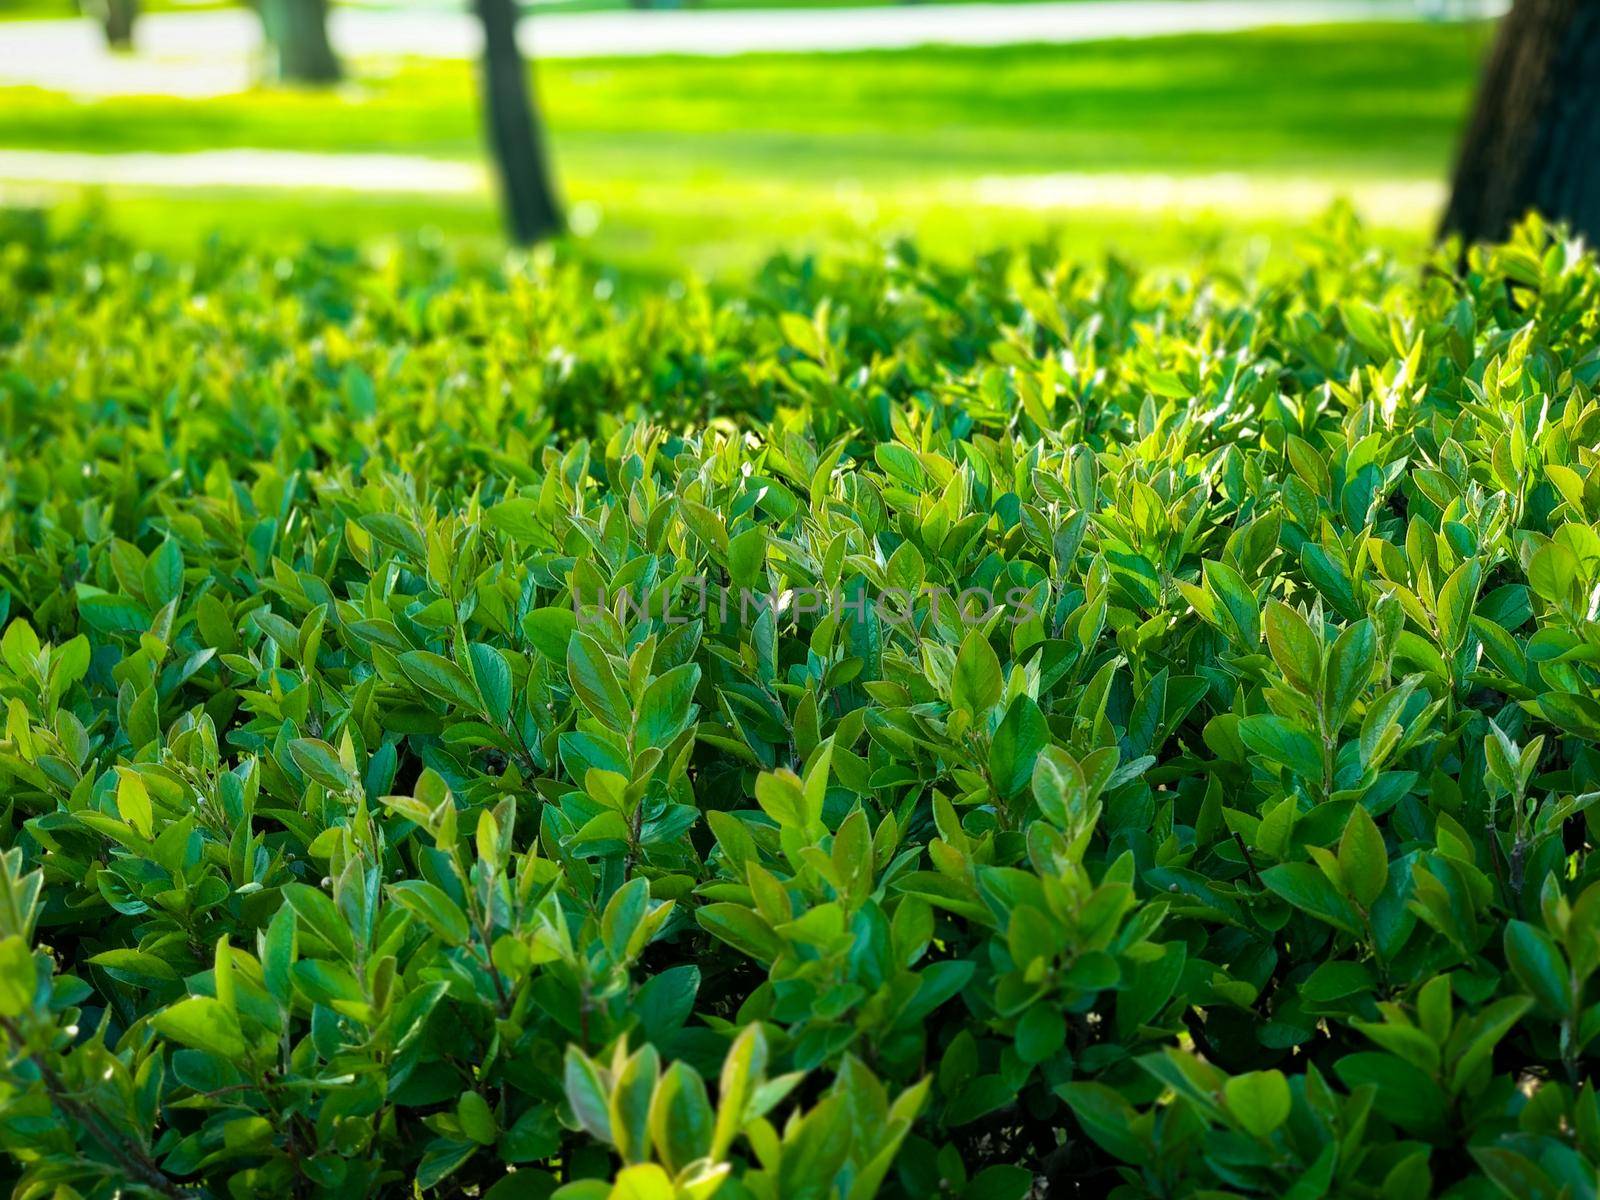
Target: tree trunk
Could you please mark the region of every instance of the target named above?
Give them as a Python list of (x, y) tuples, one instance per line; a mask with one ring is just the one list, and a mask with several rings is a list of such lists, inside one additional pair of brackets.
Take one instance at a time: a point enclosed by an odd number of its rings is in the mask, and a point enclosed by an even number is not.
[(484, 101), (490, 144), (499, 176), (508, 230), (515, 244), (528, 245), (560, 233), (563, 221), (552, 188), (540, 132), (529, 93), (526, 68), (516, 40), (517, 0), (473, 0), (483, 26), (485, 49), (483, 76)]
[(259, 0), (259, 10), (269, 49), (269, 75), (279, 82), (326, 84), (336, 82), (341, 78), (341, 66), (328, 38), (327, 27), (327, 0)]
[(104, 0), (96, 8), (107, 44), (111, 49), (124, 50), (132, 48), (133, 29), (138, 10), (137, 0)]
[(1595, 0), (1518, 0), (1503, 21), (1481, 81), (1475, 107), (1464, 136), (1440, 233), (1460, 233), (1467, 241), (1498, 240), (1532, 208), (1565, 224), (1594, 243), (1600, 242), (1600, 3)]

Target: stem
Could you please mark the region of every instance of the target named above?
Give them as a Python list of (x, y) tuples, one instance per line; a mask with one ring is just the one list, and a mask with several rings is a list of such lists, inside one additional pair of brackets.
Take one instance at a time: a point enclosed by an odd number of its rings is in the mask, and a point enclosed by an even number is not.
[(1241, 851), (1249, 873), (1254, 883), (1259, 887), (1264, 887), (1250, 851), (1237, 830), (1231, 830), (1231, 835)]
[(465, 948), (488, 974), (495, 992), (501, 1017), (510, 1016), (510, 1001), (499, 973), (492, 960), (492, 893), (495, 883), (494, 867), (487, 863), (481, 863), (486, 874), (485, 883), (487, 906), (480, 906), (470, 871), (461, 872), (459, 860), (456, 864), (463, 885), (470, 921), (482, 943), (482, 953), (468, 941)]
[(0, 1017), (0, 1027), (19, 1047), (38, 1072), (55, 1106), (85, 1129), (129, 1174), (152, 1189), (177, 1200), (179, 1195), (176, 1185), (152, 1160), (143, 1146), (128, 1139), (106, 1125), (96, 1111), (73, 1098), (64, 1082), (42, 1056), (28, 1048), (21, 1030), (10, 1017)]

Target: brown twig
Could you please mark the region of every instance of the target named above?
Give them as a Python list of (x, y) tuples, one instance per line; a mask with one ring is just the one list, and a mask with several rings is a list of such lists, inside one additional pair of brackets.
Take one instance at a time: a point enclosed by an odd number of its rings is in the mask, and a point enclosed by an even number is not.
[(131, 1141), (106, 1124), (95, 1110), (73, 1098), (65, 1083), (41, 1055), (29, 1049), (21, 1030), (10, 1017), (0, 1017), (0, 1026), (38, 1071), (54, 1105), (84, 1128), (121, 1166), (128, 1174), (152, 1189), (177, 1200), (180, 1194), (175, 1183), (157, 1166), (143, 1146)]

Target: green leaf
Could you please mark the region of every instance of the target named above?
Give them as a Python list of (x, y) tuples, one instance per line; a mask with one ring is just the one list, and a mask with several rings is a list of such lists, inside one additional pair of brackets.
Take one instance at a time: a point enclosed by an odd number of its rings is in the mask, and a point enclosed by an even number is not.
[(1324, 683), (1324, 708), (1328, 729), (1336, 731), (1342, 727), (1354, 704), (1364, 691), (1372, 678), (1377, 652), (1377, 637), (1370, 620), (1362, 619), (1347, 627), (1339, 636), (1330, 650), (1327, 673)]
[(760, 962), (770, 963), (784, 953), (786, 944), (760, 916), (748, 909), (733, 903), (713, 903), (700, 908), (694, 913), (700, 925), (719, 938)]
[(1060, 829), (1076, 829), (1088, 812), (1091, 796), (1082, 768), (1068, 753), (1056, 746), (1046, 746), (1036, 759), (1031, 778), (1032, 791), (1041, 813)]
[(686, 498), (679, 498), (680, 511), (687, 526), (709, 547), (725, 556), (730, 548), (725, 522), (719, 514), (699, 502)]
[(470, 935), (470, 926), (466, 916), (455, 902), (450, 899), (442, 889), (424, 880), (407, 878), (390, 885), (390, 893), (399, 904), (420, 919), (448, 945), (459, 945), (467, 941)]
[(579, 1124), (590, 1136), (607, 1143), (611, 1142), (609, 1088), (602, 1078), (598, 1067), (577, 1046), (569, 1046), (565, 1056), (564, 1085), (567, 1099)]
[(998, 1074), (985, 1074), (970, 1080), (953, 1096), (945, 1115), (945, 1123), (953, 1128), (968, 1125), (1014, 1102), (1017, 1096), (1017, 1086)]
[(647, 1044), (628, 1058), (620, 1070), (614, 1070), (614, 1080), (609, 1107), (609, 1120), (612, 1136), (618, 1151), (626, 1163), (646, 1162), (650, 1156), (650, 1134), (649, 1123), (651, 1103), (657, 1089), (660, 1073), (659, 1057), (653, 1045)]
[(1570, 1188), (1561, 1187), (1545, 1170), (1525, 1156), (1507, 1148), (1485, 1146), (1469, 1148), (1474, 1160), (1486, 1176), (1499, 1190), (1500, 1194), (1512, 1200), (1557, 1200), (1573, 1194)]
[(1274, 715), (1255, 715), (1244, 719), (1238, 726), (1239, 735), (1249, 749), (1309, 780), (1321, 780), (1324, 773), (1322, 750), (1310, 732), (1302, 726), (1283, 717)]
[(820, 826), (823, 814), (827, 787), (829, 782), (833, 751), (833, 741), (831, 736), (818, 745), (809, 759), (802, 784), (803, 811), (808, 825), (813, 828)]
[(462, 1094), (457, 1104), (456, 1115), (462, 1132), (480, 1145), (492, 1145), (498, 1136), (496, 1123), (489, 1105), (482, 1095), (476, 1092), (469, 1091)]
[(567, 607), (547, 607), (529, 611), (522, 621), (522, 629), (530, 644), (545, 658), (558, 663), (565, 663), (568, 647), (577, 625), (577, 617), (573, 610)]
[(283, 886), (283, 897), (294, 911), (302, 927), (316, 934), (341, 957), (348, 961), (354, 958), (354, 944), (350, 928), (330, 897), (318, 890), (302, 883), (293, 882)]
[(94, 631), (105, 634), (138, 633), (148, 630), (152, 619), (149, 613), (136, 601), (127, 597), (97, 592), (79, 583), (77, 597), (77, 607), (80, 618)]
[(690, 1164), (708, 1155), (712, 1142), (715, 1117), (702, 1078), (686, 1064), (678, 1061), (663, 1074), (650, 1107), (649, 1125), (657, 1156), (674, 1172), (681, 1171)]
[(636, 748), (655, 747), (666, 748), (688, 726), (692, 718), (692, 700), (701, 676), (699, 665), (685, 664), (667, 672), (652, 682), (646, 689), (640, 705), (635, 733)]
[(728, 551), (729, 570), (734, 586), (740, 588), (757, 589), (760, 583), (760, 571), (767, 557), (768, 539), (766, 531), (757, 526), (730, 538)]
[(427, 557), (427, 548), (414, 522), (395, 513), (378, 512), (364, 515), (359, 520), (360, 527), (391, 547), (403, 551), (415, 562), (423, 562)]
[(464, 672), (450, 660), (428, 651), (414, 650), (398, 655), (398, 661), (408, 680), (428, 694), (469, 712), (481, 711), (476, 690)]
[(1275, 866), (1260, 873), (1264, 885), (1292, 906), (1351, 934), (1360, 932), (1359, 918), (1322, 872), (1306, 863), (1288, 863)]
[[(16, 619), (9, 624), (0, 640), (0, 656), (17, 676), (26, 678), (37, 673), (36, 659), (40, 656), (41, 644), (37, 634), (27, 620)], [(73, 641), (87, 644), (85, 639), (80, 635)]]
[(1049, 730), (1038, 704), (1029, 696), (1021, 695), (1013, 700), (994, 735), (989, 754), (989, 769), (996, 788), (1003, 799), (1011, 799), (1029, 785), (1040, 753), (1049, 743)]
[(1034, 1187), (1034, 1176), (1032, 1170), (1011, 1164), (993, 1164), (980, 1171), (962, 1193), (966, 1200), (1025, 1200)]
[(145, 566), (143, 579), (146, 597), (153, 606), (160, 607), (179, 597), (182, 589), (184, 564), (181, 548), (176, 540), (168, 538), (151, 554)]
[(29, 1012), (33, 1006), (37, 980), (37, 971), (30, 947), (23, 937), (13, 934), (0, 939), (0, 1016), (15, 1018)]
[(602, 915), (601, 936), (614, 962), (626, 961), (629, 943), (645, 918), (649, 905), (649, 884), (644, 878), (634, 878), (613, 893)]
[(1470, 628), (1470, 620), (1479, 584), (1481, 569), (1476, 559), (1469, 559), (1451, 574), (1439, 592), (1437, 604), (1437, 617), (1441, 642), (1440, 650), (1447, 655), (1453, 655), (1462, 645)]
[(146, 840), (154, 836), (154, 812), (147, 788), (138, 772), (131, 769), (119, 768), (116, 798), (118, 813)]
[(147, 980), (166, 982), (176, 981), (180, 976), (168, 962), (154, 954), (123, 948), (115, 948), (94, 955), (88, 960), (112, 972), (124, 974)]
[(1072, 1081), (1061, 1086), (1060, 1091), (1085, 1131), (1094, 1142), (1109, 1153), (1126, 1163), (1141, 1163), (1151, 1152), (1148, 1136), (1140, 1136), (1137, 1111), (1116, 1090), (1103, 1084), (1087, 1081)]
[(809, 823), (806, 798), (801, 781), (793, 772), (785, 768), (773, 772), (764, 772), (756, 779), (755, 792), (757, 801), (763, 811), (779, 825), (804, 830)]
[(579, 632), (573, 635), (567, 650), (568, 678), (587, 711), (611, 729), (630, 730), (633, 723), (631, 705), (617, 678), (609, 659), (599, 645), (587, 634)]
[(767, 1046), (759, 1024), (751, 1023), (740, 1030), (725, 1056), (719, 1080), (719, 1099), (709, 1156), (719, 1160), (726, 1155), (736, 1135), (742, 1130), (751, 1111), (753, 1098), (764, 1076), (767, 1062)]
[(1015, 1044), (1018, 1057), (1030, 1065), (1042, 1063), (1053, 1057), (1065, 1044), (1066, 1022), (1059, 1009), (1046, 1002), (1030, 1006), (1018, 1023), (1015, 1035)]
[(468, 661), (477, 691), (482, 700), (482, 710), (495, 725), (504, 727), (509, 720), (512, 698), (512, 680), (510, 668), (504, 656), (495, 648), (483, 643), (471, 643), (468, 648)]
[(1272, 600), (1267, 604), (1264, 623), (1268, 644), (1274, 660), (1290, 685), (1303, 694), (1309, 696), (1317, 696), (1321, 675), (1321, 641), (1304, 618), (1294, 609), (1280, 601)]
[(1553, 724), (1567, 732), (1586, 739), (1600, 741), (1600, 703), (1586, 695), (1552, 692), (1540, 696), (1537, 702), (1541, 711)]
[(289, 743), (289, 753), (295, 764), (302, 772), (321, 785), (335, 791), (354, 791), (358, 786), (356, 781), (344, 767), (339, 758), (338, 752), (329, 744), (318, 739), (302, 738)]
[(1225, 1085), (1224, 1093), (1228, 1110), (1246, 1131), (1256, 1138), (1266, 1138), (1287, 1120), (1291, 1107), (1291, 1093), (1285, 1077), (1277, 1069), (1252, 1072), (1230, 1078)]
[(1557, 541), (1551, 541), (1538, 548), (1529, 561), (1527, 575), (1529, 586), (1540, 597), (1558, 604), (1569, 603), (1580, 576), (1580, 562), (1571, 549)]
[(1545, 1009), (1559, 1016), (1567, 1016), (1573, 1009), (1572, 991), (1568, 966), (1560, 950), (1548, 935), (1528, 923), (1513, 919), (1506, 923), (1503, 939), (1506, 960), (1517, 980)]
[(1362, 909), (1369, 909), (1385, 889), (1388, 878), (1388, 862), (1387, 849), (1382, 835), (1368, 813), (1360, 804), (1356, 803), (1346, 824), (1338, 849), (1338, 864), (1346, 886), (1352, 897)]
[(284, 903), (275, 913), (260, 938), (259, 956), (264, 982), (268, 991), (281, 1007), (287, 1008), (292, 1001), (293, 992), (291, 971), (296, 951), (296, 917), (292, 906)]
[(987, 639), (979, 629), (973, 629), (966, 636), (957, 654), (952, 681), (951, 704), (954, 709), (964, 711), (975, 717), (985, 714), (1000, 697), (1003, 682), (999, 660)]
[(190, 1047), (217, 1055), (229, 1061), (242, 1060), (249, 1051), (237, 1020), (227, 1008), (213, 997), (195, 996), (180, 1001), (149, 1018), (150, 1024), (162, 1036)]
[(1207, 589), (1218, 599), (1235, 638), (1252, 651), (1259, 646), (1261, 635), (1260, 606), (1254, 594), (1237, 571), (1226, 563), (1215, 560), (1206, 560), (1203, 564), (1203, 575)]

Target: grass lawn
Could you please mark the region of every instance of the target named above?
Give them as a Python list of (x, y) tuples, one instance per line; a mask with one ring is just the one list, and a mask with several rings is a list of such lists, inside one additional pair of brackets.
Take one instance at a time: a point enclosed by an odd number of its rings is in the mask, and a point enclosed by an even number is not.
[[(955, 249), (1066, 224), (1068, 236), (1161, 247), (1226, 232), (1227, 219), (1155, 221), (1110, 205), (1105, 213), (1019, 211), (968, 196), (975, 178), (1072, 172), (1245, 173), (1352, 181), (1441, 177), (1490, 32), (1482, 25), (1388, 25), (1288, 29), (1064, 46), (945, 48), (821, 55), (561, 61), (539, 64), (537, 82), (564, 193), (599, 214), (593, 252), (630, 265), (667, 265), (680, 259), (708, 269), (746, 261), (777, 245), (808, 246), (873, 231), (911, 229)], [(204, 101), (152, 98), (80, 102), (35, 90), (0, 89), (0, 147), (179, 152), (224, 147), (399, 153), (474, 160), (481, 154), (473, 72), (463, 64), (361, 63), (357, 81), (333, 93), (262, 91)], [(329, 236), (435, 226), (448, 233), (494, 237), (491, 197), (438, 199), (271, 193), (117, 191), (110, 194), (109, 217), (157, 238), (187, 238), (209, 228), (283, 228)], [(1421, 233), (1431, 213), (1375, 213), (1398, 232)]]

